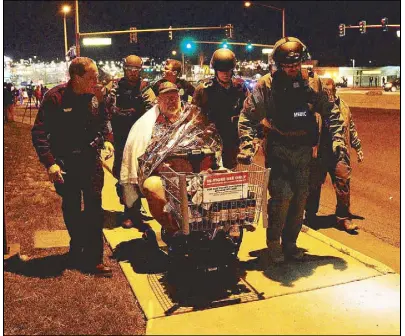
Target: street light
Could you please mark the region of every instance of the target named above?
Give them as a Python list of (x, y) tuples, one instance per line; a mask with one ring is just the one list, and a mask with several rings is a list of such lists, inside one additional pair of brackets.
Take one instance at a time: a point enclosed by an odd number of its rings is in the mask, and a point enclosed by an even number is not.
[(176, 56), (177, 52), (178, 51), (174, 50), (171, 52), (173, 56)]
[[(279, 11), (283, 12), (282, 13), (282, 37), (285, 37), (285, 8), (279, 8), (274, 6), (261, 4), (262, 3), (255, 2), (255, 4), (260, 6), (265, 7)], [(243, 5), (247, 8), (251, 7), (253, 3), (249, 1), (245, 1)]]
[(65, 4), (62, 8), (62, 11), (64, 15), (64, 35), (65, 53), (65, 60), (68, 51), (67, 36), (66, 19), (66, 14), (70, 12), (71, 7), (66, 5)]
[(352, 63), (353, 71), (353, 81), (352, 86), (354, 89), (355, 79), (355, 59), (351, 59)]

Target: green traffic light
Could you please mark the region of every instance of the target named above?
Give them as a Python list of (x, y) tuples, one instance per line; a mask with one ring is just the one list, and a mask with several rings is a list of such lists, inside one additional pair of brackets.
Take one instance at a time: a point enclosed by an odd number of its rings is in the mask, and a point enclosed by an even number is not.
[(196, 49), (196, 45), (194, 41), (189, 38), (187, 38), (182, 41), (180, 45), (180, 48), (183, 53), (190, 54), (194, 53), (195, 49)]
[(226, 43), (225, 42), (222, 46), (222, 48), (227, 49), (228, 49), (228, 44)]
[(253, 45), (252, 44), (248, 44), (247, 46), (247, 50), (250, 51), (253, 49)]

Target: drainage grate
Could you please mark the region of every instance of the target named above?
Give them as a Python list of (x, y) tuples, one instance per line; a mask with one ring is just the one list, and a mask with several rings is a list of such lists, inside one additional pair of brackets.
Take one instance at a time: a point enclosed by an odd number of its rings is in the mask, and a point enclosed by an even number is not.
[(148, 280), (153, 292), (158, 300), (166, 315), (180, 314), (198, 310), (209, 309), (234, 304), (250, 302), (264, 299), (263, 293), (260, 293), (246, 281), (242, 278), (239, 278), (237, 283), (231, 284), (221, 281), (213, 275), (210, 280), (210, 275), (192, 279), (189, 281), (183, 281), (181, 285), (175, 286), (168, 282), (168, 278), (167, 273), (159, 273), (157, 274), (148, 274)]

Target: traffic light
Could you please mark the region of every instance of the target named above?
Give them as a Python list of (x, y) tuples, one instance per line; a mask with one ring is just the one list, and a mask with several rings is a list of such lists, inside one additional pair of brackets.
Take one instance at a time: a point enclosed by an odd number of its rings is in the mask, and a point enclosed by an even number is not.
[(222, 48), (227, 49), (229, 48), (229, 46), (227, 42), (223, 42), (221, 46)]
[(233, 38), (233, 25), (231, 24), (227, 24), (225, 27), (225, 33), (227, 38)]
[[(138, 42), (137, 37), (137, 32), (133, 32), (135, 33), (130, 33), (130, 43), (136, 43)], [(135, 27), (130, 27), (130, 30), (137, 30), (137, 28)]]
[(360, 32), (361, 34), (365, 34), (366, 32), (366, 22), (367, 21), (363, 20), (359, 22), (359, 26)]
[[(169, 30), (169, 40), (172, 40), (173, 38), (173, 34), (172, 30)], [(172, 26), (170, 26), (169, 29), (172, 29)]]
[(345, 24), (340, 24), (339, 27), (339, 35), (340, 37), (344, 37), (345, 35)]
[(388, 18), (385, 17), (381, 19), (382, 30), (384, 31), (388, 31)]
[(196, 45), (194, 41), (190, 39), (186, 39), (181, 42), (181, 51), (186, 54), (190, 55), (193, 54), (196, 48)]
[(253, 49), (253, 45), (250, 43), (248, 43), (246, 47), (247, 51), (251, 51)]

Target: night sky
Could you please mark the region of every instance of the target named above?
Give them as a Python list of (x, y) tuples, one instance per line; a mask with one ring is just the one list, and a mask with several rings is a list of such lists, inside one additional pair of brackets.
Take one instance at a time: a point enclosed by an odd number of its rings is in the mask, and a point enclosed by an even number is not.
[[(341, 23), (357, 25), (360, 20), (366, 20), (368, 24), (380, 24), (381, 17), (387, 17), (390, 24), (400, 24), (400, 1), (264, 1), (260, 3), (286, 8), (286, 35), (300, 38), (308, 47), (313, 59), (319, 60), (321, 65), (351, 65), (350, 58), (356, 59), (356, 66), (375, 65), (400, 65), (400, 40), (396, 35), (396, 29), (392, 28), (386, 33), (379, 28), (368, 29), (366, 34), (360, 34), (358, 29), (346, 29), (346, 36), (340, 39), (337, 26)], [(113, 30), (125, 30), (134, 25), (140, 29), (178, 27), (218, 26), (230, 23), (234, 25), (234, 41), (270, 44), (274, 44), (281, 35), (281, 12), (255, 5), (247, 9), (243, 5), (243, 1), (149, 1), (79, 1), (80, 32), (89, 32)], [(71, 4), (72, 9), (67, 18), (68, 41), (69, 46), (74, 44), (74, 1), (4, 1), (4, 29), (3, 34), (4, 54), (15, 59), (28, 58), (34, 55), (43, 60), (63, 59), (64, 48), (62, 4)], [(131, 53), (160, 58), (168, 57), (172, 49), (177, 49), (181, 40), (187, 36), (202, 40), (220, 41), (226, 37), (224, 31), (210, 31), (208, 32), (173, 32), (173, 41), (169, 41), (167, 32), (138, 34), (138, 44), (129, 44), (129, 35), (112, 35), (112, 45), (100, 47), (81, 47), (81, 55), (97, 59), (119, 59)], [(249, 56), (243, 47), (233, 47), (238, 59), (256, 59), (261, 57), (261, 48), (256, 48)], [(209, 45), (199, 46), (199, 51), (203, 51), (208, 60), (214, 48)]]

